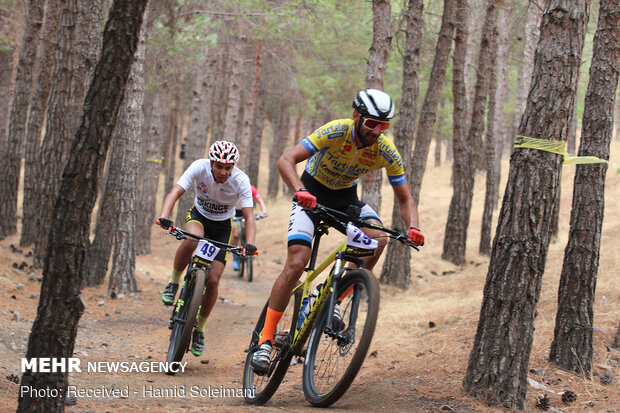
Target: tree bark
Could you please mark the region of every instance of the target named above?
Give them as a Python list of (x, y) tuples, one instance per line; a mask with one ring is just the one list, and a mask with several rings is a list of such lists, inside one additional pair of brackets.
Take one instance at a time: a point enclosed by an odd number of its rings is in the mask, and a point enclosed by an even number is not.
[[(492, 56), (489, 90), (489, 108), (487, 116), (486, 151), (486, 185), (484, 207), (480, 235), (479, 253), (483, 255), (490, 255), (491, 247), (491, 230), (493, 219), (493, 213), (496, 209), (498, 203), (500, 172), (500, 149), (503, 141), (501, 132), (504, 125), (503, 107), (506, 102), (502, 99), (503, 89), (502, 85), (507, 84), (506, 65), (506, 58), (509, 49), (508, 38), (509, 30), (498, 30), (495, 50), (491, 50)], [(507, 3), (498, 1), (498, 28), (509, 28)]]
[(54, 71), (54, 82), (52, 88), (44, 142), (41, 151), (39, 178), (40, 185), (37, 189), (40, 198), (38, 208), (40, 212), (38, 219), (39, 226), (33, 265), (40, 267), (45, 260), (48, 249), (48, 237), (51, 224), (53, 206), (58, 193), (62, 173), (67, 162), (72, 139), (80, 122), (79, 115), (82, 111), (86, 82), (90, 82), (93, 69), (93, 61), (98, 53), (101, 35), (101, 13), (100, 0), (93, 2), (78, 2), (74, 0), (62, 0), (61, 5), (60, 24), (61, 28), (58, 33), (58, 51), (56, 55)]
[(510, 153), (513, 141), (517, 131), (525, 106), (527, 94), (530, 88), (534, 63), (534, 56), (539, 38), (540, 34), (540, 24), (546, 0), (529, 0), (528, 4), (525, 31), (524, 35), (525, 39), (522, 62), (517, 91), (517, 96), (514, 105), (514, 110), (512, 124), (512, 130), (505, 143), (503, 152)]
[(276, 164), (278, 159), (283, 153), (286, 147), (289, 136), (290, 115), (288, 111), (288, 103), (282, 101), (279, 108), (275, 126), (274, 127), (274, 137), (272, 146), (270, 151), (269, 164), (268, 197), (271, 199), (278, 197), (281, 179)]
[[(185, 156), (183, 166), (184, 171), (190, 166), (192, 162), (205, 156), (208, 139), (208, 134), (209, 124), (212, 117), (212, 102), (215, 97), (214, 91), (216, 82), (217, 52), (215, 48), (211, 47), (207, 47), (205, 51), (205, 58), (198, 70), (198, 73), (192, 94), (192, 99), (190, 111), (190, 119), (187, 134), (185, 138)], [(194, 195), (191, 193), (181, 197), (178, 201), (177, 208), (176, 222), (182, 225), (185, 221), (185, 216), (194, 201)]]
[[(144, 65), (146, 42), (146, 25), (142, 25), (140, 32), (140, 39), (134, 57), (131, 69), (113, 138), (117, 155), (120, 159), (117, 163), (119, 171), (118, 176), (114, 240), (114, 251), (109, 281), (108, 293), (114, 298), (119, 293), (138, 292), (137, 282), (135, 277), (137, 204), (137, 177), (140, 155), (141, 127), (143, 120), (144, 80)], [(148, 11), (145, 10), (143, 19), (147, 19)]]
[[(366, 78), (366, 88), (371, 88), (383, 90), (385, 68), (386, 68), (391, 46), (391, 7), (390, 0), (373, 0), (373, 42), (369, 51), (368, 66)], [(362, 185), (362, 200), (372, 207), (380, 215), (382, 199), (381, 191), (382, 185), (382, 170), (370, 171), (361, 177)]]
[(459, 170), (453, 173), (454, 185), (453, 194), (449, 209), (445, 233), (442, 258), (457, 265), (463, 265), (465, 261), (467, 234), (473, 196), (475, 171), (479, 158), (479, 151), (482, 146), (482, 135), (484, 131), (484, 116), (487, 100), (489, 81), (489, 73), (491, 69), (491, 58), (496, 46), (497, 4), (492, 0), (486, 2), (486, 10), (478, 58), (478, 73), (474, 90), (474, 94), (471, 123), (465, 144), (460, 148), (459, 159)]
[(43, 123), (48, 106), (48, 100), (52, 86), (52, 74), (54, 63), (54, 56), (57, 48), (56, 41), (60, 8), (59, 4), (60, 0), (47, 0), (43, 33), (41, 37), (42, 45), (39, 61), (37, 80), (30, 108), (24, 146), (25, 158), (23, 186), (22, 223), (20, 242), (20, 246), (28, 246), (36, 242), (39, 229), (38, 225), (39, 201), (37, 178), (40, 174), (40, 144), (43, 127)]
[[(401, 152), (402, 159), (410, 159), (412, 148), (412, 137), (414, 132), (416, 113), (416, 106), (418, 91), (418, 75), (421, 37), (423, 26), (423, 0), (409, 0), (408, 7), (405, 13), (406, 27), (405, 54), (403, 60), (403, 69), (402, 98), (398, 121), (395, 127), (395, 135), (394, 142)], [(385, 258), (379, 281), (386, 284), (395, 285), (403, 289), (408, 288), (411, 277), (410, 262), (411, 252), (409, 248), (399, 243), (389, 243), (386, 249)], [(392, 227), (404, 228), (405, 226), (398, 203), (394, 202), (392, 214)], [(404, 162), (407, 179), (407, 183), (411, 189), (413, 182), (413, 167), (408, 166), (409, 162)]]
[(16, 77), (14, 91), (10, 108), (9, 125), (7, 133), (7, 145), (0, 147), (1, 162), (0, 163), (0, 208), (0, 239), (17, 233), (17, 203), (23, 145), (26, 129), (28, 114), (28, 109), (33, 81), (33, 69), (36, 63), (37, 51), (39, 43), (39, 33), (43, 23), (45, 0), (30, 0), (27, 4), (27, 8), (25, 20), (25, 26), (16, 71)]
[[(250, 147), (254, 151), (260, 152), (260, 142), (258, 146), (250, 146), (252, 139), (253, 128), (256, 115), (256, 109), (262, 74), (263, 69), (261, 56), (263, 43), (261, 41), (257, 41), (254, 49), (253, 69), (250, 74), (251, 78), (251, 83), (250, 88), (244, 102), (244, 111), (242, 123), (242, 127), (240, 132), (239, 149), (241, 155), (240, 164), (241, 169), (246, 171), (250, 163)], [(258, 183), (255, 181), (250, 181), (255, 185)]]
[(164, 103), (167, 99), (168, 93), (168, 86), (164, 84), (154, 93), (151, 112), (148, 117), (149, 119), (141, 132), (146, 136), (142, 139), (143, 147), (141, 152), (143, 155), (140, 167), (140, 178), (141, 185), (138, 198), (138, 211), (136, 247), (137, 254), (150, 254), (151, 229), (155, 222), (157, 189), (163, 160), (162, 151), (163, 131), (166, 120)]
[(75, 23), (77, 11), (77, 0), (60, 0), (59, 27), (57, 37), (57, 49), (55, 57), (52, 88), (50, 93), (45, 134), (40, 153), (38, 173), (34, 181), (39, 183), (36, 189), (39, 198), (38, 213), (36, 218), (37, 234), (33, 263), (35, 267), (42, 268), (48, 249), (48, 238), (54, 204), (58, 191), (62, 172), (66, 163), (71, 142), (68, 117), (79, 115), (69, 111), (70, 104), (72, 67), (75, 56), (72, 52), (75, 33)]
[(258, 94), (250, 145), (254, 149), (248, 154), (249, 158), (249, 164), (246, 171), (251, 183), (252, 181), (258, 188), (259, 176), (259, 169), (261, 153), (262, 138), (266, 114), (265, 112), (266, 92), (263, 86), (261, 84)]
[[(0, 103), (0, 152), (5, 150), (8, 145), (7, 131), (10, 112), (10, 103), (12, 102), (11, 93), (13, 88), (12, 79), (13, 57), (16, 52), (16, 48), (14, 44), (6, 45), (6, 49), (0, 49), (0, 96), (6, 97)], [(13, 13), (4, 13), (0, 10), (0, 32), (3, 32), (6, 28), (6, 23), (1, 19), (5, 17), (10, 18)]]
[[(511, 155), (510, 170), (491, 256), (475, 342), (470, 355), (463, 389), (467, 394), (491, 404), (518, 409), (524, 409), (529, 358), (532, 346), (536, 310), (550, 238), (550, 217), (553, 210), (553, 202), (558, 186), (562, 159), (559, 155), (535, 149), (515, 149)], [(541, 35), (536, 52), (532, 82), (526, 107), (519, 129), (519, 135), (565, 142), (574, 103), (588, 14), (587, 0), (549, 0), (541, 23)]]
[[(469, 0), (458, 0), (455, 21), (455, 43), (452, 68), (453, 76), (452, 88), (453, 96), (453, 135), (452, 140), (453, 144), (452, 183), (454, 193), (461, 193), (462, 178), (470, 166), (467, 162), (470, 157), (471, 146), (467, 145), (465, 137), (466, 131), (468, 107), (468, 103), (466, 84), (466, 60), (468, 37), (468, 28), (466, 24), (468, 20), (469, 8)], [(447, 244), (454, 242), (447, 230), (444, 242), (444, 251)], [(449, 214), (446, 227), (458, 225), (458, 221), (450, 222), (451, 218), (457, 220), (456, 216), (451, 217)], [(453, 196), (452, 202), (456, 202)]]
[[(594, 302), (600, 252), (600, 245), (604, 211), (604, 195), (607, 164), (577, 165), (575, 177), (569, 236), (565, 252), (558, 294), (558, 306), (553, 341), (550, 349), (549, 360), (569, 370), (590, 374), (592, 369), (593, 345)], [(585, 99), (583, 122), (583, 131), (578, 156), (594, 156), (609, 160), (609, 151), (613, 130), (613, 111), (620, 67), (620, 0), (610, 0), (600, 4), (598, 27), (594, 37), (593, 56), (590, 68), (588, 88)]]
[(454, 30), (455, 4), (455, 0), (444, 0), (444, 8), (441, 27), (439, 32), (434, 61), (424, 102), (421, 108), (420, 120), (418, 125), (412, 161), (412, 194), (415, 201), (418, 202), (433, 132), (439, 104), (441, 91), (442, 90), (449, 58)]
[[(61, 183), (61, 188), (53, 213), (54, 221), (63, 224), (52, 226), (50, 232), (50, 250), (46, 257), (38, 309), (29, 339), (26, 357), (70, 357), (73, 352), (79, 319), (84, 309), (84, 303), (80, 293), (80, 288), (85, 248), (88, 241), (90, 217), (97, 193), (97, 181), (107, 150), (129, 72), (131, 59), (135, 51), (139, 30), (147, 0), (116, 0), (113, 4), (105, 30), (102, 53), (92, 84), (86, 97), (84, 115), (72, 145), (71, 155)], [(27, 371), (22, 374), (21, 385), (41, 389), (47, 388), (56, 390), (62, 397), (33, 397), (29, 394), (20, 394), (17, 412), (64, 412), (63, 401), (67, 386), (68, 373), (36, 373)]]

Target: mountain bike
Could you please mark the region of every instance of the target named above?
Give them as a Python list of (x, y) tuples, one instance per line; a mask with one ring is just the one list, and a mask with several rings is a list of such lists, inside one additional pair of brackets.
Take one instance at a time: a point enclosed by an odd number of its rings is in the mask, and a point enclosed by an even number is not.
[[(191, 239), (197, 241), (197, 247), (194, 255), (190, 260), (182, 285), (181, 291), (172, 311), (169, 326), (171, 332), (169, 346), (165, 363), (180, 362), (187, 351), (189, 351), (192, 333), (202, 301), (212, 261), (222, 248), (239, 256), (244, 255), (243, 247), (228, 244), (195, 235), (179, 228), (173, 227), (168, 232), (179, 240)], [(173, 375), (177, 372), (169, 369), (166, 374)]]
[[(253, 255), (244, 256), (240, 255), (238, 257), (239, 268), (237, 270), (237, 274), (239, 278), (243, 278), (245, 272), (248, 282), (252, 282), (253, 278)], [(239, 218), (240, 224), (239, 245), (246, 245), (246, 227), (244, 218)], [(256, 221), (268, 217), (265, 215), (256, 215), (255, 218)]]
[[(266, 315), (268, 302), (264, 307), (253, 331), (244, 369), (243, 385), (246, 403), (260, 405), (266, 403), (273, 395), (283, 379), (294, 356), (303, 358), (303, 388), (306, 399), (314, 406), (325, 407), (334, 403), (346, 392), (361, 367), (374, 333), (379, 307), (379, 285), (373, 274), (365, 268), (362, 257), (373, 255), (379, 241), (366, 236), (359, 228), (371, 228), (383, 231), (385, 236), (416, 249), (416, 245), (409, 242), (405, 233), (361, 220), (359, 207), (353, 206), (345, 213), (317, 204), (315, 209), (305, 209), (321, 218), (315, 230), (310, 259), (304, 280), (293, 289), (288, 305), (277, 326), (273, 344), (272, 361), (269, 371), (261, 375), (251, 368), (251, 359), (257, 348)], [(321, 237), (327, 233), (330, 226), (347, 235), (347, 240), (342, 242), (322, 263), (315, 267)], [(317, 286), (311, 294), (312, 281), (333, 263), (332, 267), (325, 281)], [(344, 326), (338, 326), (332, 323), (335, 304), (338, 302)], [(348, 262), (355, 266), (344, 266)], [(304, 348), (307, 339), (309, 344)]]

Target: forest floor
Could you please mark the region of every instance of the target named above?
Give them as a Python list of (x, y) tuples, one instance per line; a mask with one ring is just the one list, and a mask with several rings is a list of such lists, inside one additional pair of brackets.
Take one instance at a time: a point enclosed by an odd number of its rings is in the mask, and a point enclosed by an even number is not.
[[(450, 194), (450, 167), (430, 168), (426, 174), (433, 184), (424, 186), (419, 207), (422, 227), (428, 240), (420, 253), (413, 253), (411, 287), (406, 291), (382, 285), (379, 320), (369, 354), (359, 374), (346, 394), (328, 410), (335, 412), (504, 412), (464, 395), (462, 384), (475, 335), (489, 259), (477, 253), (484, 184), (482, 175), (477, 178), (466, 265), (458, 267), (440, 259)], [(284, 382), (270, 401), (263, 407), (247, 406), (241, 396), (243, 367), (251, 330), (285, 259), (285, 241), (290, 203), (286, 197), (268, 202), (270, 217), (258, 223), (258, 255), (254, 283), (239, 279), (228, 265), (220, 283), (219, 300), (207, 324), (205, 354), (197, 358), (188, 353), (184, 360), (188, 362), (185, 372), (170, 376), (160, 373), (70, 373), (69, 384), (79, 389), (121, 389), (121, 397), (80, 397), (66, 412), (182, 412), (206, 410), (215, 412), (264, 411), (316, 411), (305, 401), (301, 384), (302, 364), (291, 366)], [(558, 285), (568, 233), (574, 169), (574, 165), (564, 169), (559, 236), (550, 246), (538, 309), (529, 378), (533, 380), (526, 395), (527, 411), (537, 411), (536, 399), (545, 394), (550, 398), (552, 410), (566, 412), (620, 412), (620, 352), (610, 349), (620, 320), (620, 254), (617, 247), (617, 237), (620, 230), (620, 176), (609, 170), (606, 189), (606, 206), (594, 313), (594, 375), (588, 376), (566, 372), (547, 362), (554, 327)], [(154, 225), (151, 240), (152, 253), (137, 258), (136, 276), (140, 291), (113, 299), (107, 294), (107, 285), (82, 290), (86, 309), (80, 321), (74, 354), (84, 367), (87, 362), (136, 362), (165, 360), (169, 336), (168, 323), (170, 308), (162, 305), (159, 296), (168, 279), (178, 241)], [(20, 358), (25, 356), (31, 325), (36, 315), (42, 271), (31, 269), (30, 248), (18, 248), (18, 236), (0, 241), (0, 368), (0, 412), (15, 412), (21, 374)], [(391, 190), (386, 186), (382, 216), (391, 216)], [(560, 393), (567, 390), (577, 394), (576, 402), (568, 404), (562, 402)], [(340, 234), (330, 234), (326, 239), (323, 251), (340, 242)], [(611, 159), (620, 160), (620, 144), (615, 142)], [(602, 384), (600, 378), (604, 372), (614, 377), (612, 384)], [(501, 189), (505, 187), (507, 164), (504, 164)], [(178, 397), (160, 397), (162, 392), (177, 393)]]

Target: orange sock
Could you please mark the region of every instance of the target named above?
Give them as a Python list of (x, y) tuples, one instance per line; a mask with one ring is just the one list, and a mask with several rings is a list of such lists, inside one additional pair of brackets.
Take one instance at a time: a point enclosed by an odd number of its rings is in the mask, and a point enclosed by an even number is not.
[(276, 331), (277, 325), (281, 318), (284, 312), (278, 312), (269, 307), (268, 306), (265, 320), (264, 325), (258, 345), (262, 344), (266, 341), (270, 341), (273, 343), (275, 331)]

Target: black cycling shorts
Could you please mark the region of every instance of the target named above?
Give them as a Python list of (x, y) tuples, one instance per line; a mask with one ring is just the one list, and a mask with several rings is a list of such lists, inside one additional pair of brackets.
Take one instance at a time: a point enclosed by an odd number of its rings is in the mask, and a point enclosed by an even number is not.
[[(188, 212), (187, 211), (185, 224), (192, 222), (197, 222), (202, 226), (204, 233), (204, 237), (217, 241), (230, 244), (232, 231), (232, 218), (221, 221), (215, 221), (207, 218), (202, 215), (196, 210), (195, 205), (193, 205)], [(228, 250), (221, 249), (214, 259), (225, 264)]]

